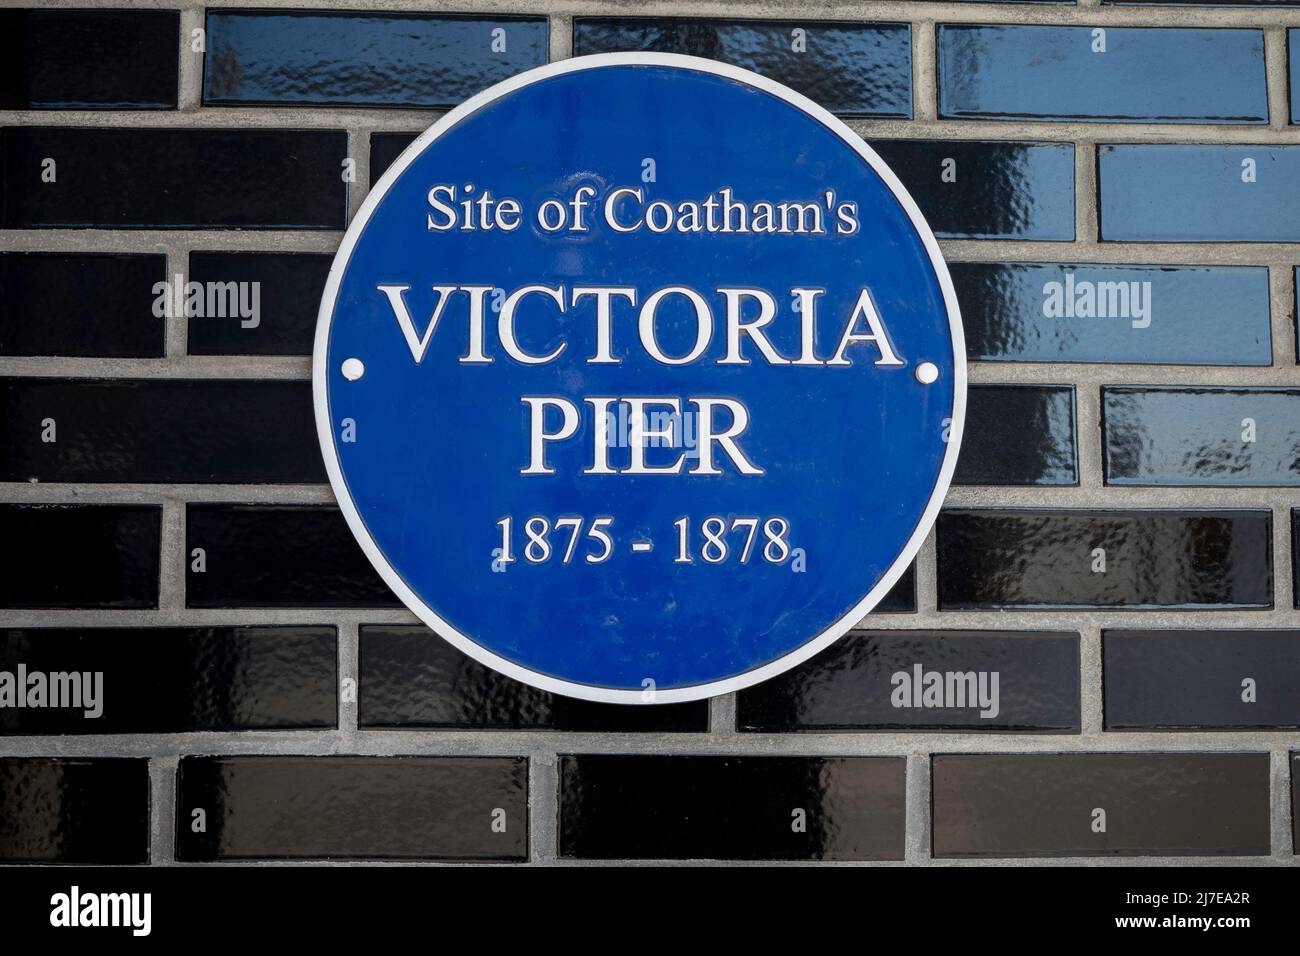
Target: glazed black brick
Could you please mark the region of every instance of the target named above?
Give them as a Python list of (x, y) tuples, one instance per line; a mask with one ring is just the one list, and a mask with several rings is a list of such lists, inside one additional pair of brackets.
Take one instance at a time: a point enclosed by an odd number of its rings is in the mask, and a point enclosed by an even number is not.
[(958, 24), (937, 27), (939, 115), (944, 118), (1235, 123), (1268, 123), (1268, 110), (1262, 30), (1194, 29)]
[(1103, 387), (1104, 438), (1106, 482), (1113, 485), (1292, 486), (1300, 484), (1300, 390), (1264, 388)]
[(965, 428), (970, 440), (963, 444), (954, 478), (957, 485), (1076, 485), (1078, 481), (1075, 435), (1075, 403), (1073, 387), (981, 385), (971, 387)]
[(1078, 733), (1080, 726), (1079, 645), (1077, 634), (1042, 632), (952, 631), (901, 631), (852, 632), (809, 661), (777, 677), (739, 692), (737, 724), (741, 730), (763, 732), (857, 730), (916, 730), (1009, 731), (1044, 733)]
[(0, 630), (0, 675), (9, 674), (17, 695), (8, 701), (0, 692), (0, 734), (32, 735), (48, 734), (164, 733), (337, 727), (337, 646), (333, 627), (231, 627), (178, 628), (12, 628)]
[(1176, 729), (1300, 728), (1300, 631), (1115, 631), (1103, 632), (1105, 727), (1118, 730)]
[(155, 286), (166, 279), (166, 256), (146, 254), (15, 253), (0, 254), (0, 354), (21, 356), (162, 357), (165, 350), (165, 318), (154, 314)]
[(916, 202), (935, 234), (941, 238), (977, 238), (1069, 241), (1074, 239), (1074, 149), (1073, 144), (1009, 142), (898, 140), (870, 140), (870, 145), (896, 174)]
[(446, 109), (515, 74), (548, 62), (548, 21), (541, 17), (481, 17), (347, 12), (239, 10), (207, 12), (208, 49), (204, 61), (204, 104), (209, 105), (329, 105)]
[(51, 482), (322, 483), (326, 480), (313, 425), (310, 383), (289, 381), (144, 379), (87, 381), (43, 378), (0, 379), (0, 462), (2, 480)]
[(1100, 232), (1102, 241), (1161, 242), (1300, 242), (1300, 146), (1138, 144), (1098, 146)]
[(560, 819), (559, 852), (562, 857), (617, 859), (896, 860), (904, 856), (905, 759), (892, 757), (673, 756), (563, 755), (560, 759)]
[(189, 258), (189, 281), (224, 286), (228, 283), (245, 283), (250, 295), (256, 289), (256, 315), (245, 315), (255, 310), (246, 307), (242, 313), (220, 308), (225, 314), (190, 317), (188, 321), (188, 353), (195, 355), (309, 355), (312, 351), (318, 308), (333, 259), (331, 255), (300, 253), (226, 252), (192, 252)]
[(938, 587), (940, 609), (1067, 607), (1180, 607), (1235, 608), (1268, 607), (1272, 605), (1271, 514), (1266, 511), (999, 511), (955, 510), (942, 512), (937, 523)]
[[(935, 234), (941, 238), (1009, 238), (1068, 241), (1074, 239), (1074, 161), (1072, 144), (968, 141), (870, 140), (870, 145), (898, 176), (918, 204)], [(371, 135), (371, 181), (372, 185), (418, 134), (414, 133), (375, 133)]]
[(93, 759), (0, 757), (0, 863), (76, 864), (139, 864), (149, 862), (150, 781), (146, 759)]
[[(342, 229), (346, 223), (346, 186), (342, 178), (347, 136), (344, 131), (252, 129), (81, 129), (54, 127), (7, 127), (0, 130), (0, 228), (211, 228)], [(54, 160), (55, 182), (42, 182), (46, 158)]]
[(735, 21), (696, 19), (587, 18), (574, 19), (573, 36), (574, 55), (643, 51), (684, 54), (723, 61), (777, 80), (833, 112), (845, 115), (911, 119), (911, 30), (908, 24), (820, 23), (808, 21)]
[(418, 137), (419, 133), (383, 132), (375, 132), (370, 135), (370, 160), (369, 169), (370, 183), (372, 187), (405, 149)]
[(916, 601), (916, 564), (912, 562), (889, 591), (870, 613), (913, 613), (917, 610)]
[(360, 628), (358, 724), (367, 728), (547, 729), (594, 732), (707, 732), (709, 716), (707, 700), (655, 706), (602, 704), (554, 694), (517, 682), (474, 661), (428, 629), (418, 625), (367, 625)]
[[(970, 360), (1205, 365), (1271, 365), (1272, 357), (1268, 269), (1252, 267), (1037, 263), (948, 262), (960, 306)], [(1232, 323), (1222, 321), (1225, 313), (1233, 316)]]
[(172, 10), (0, 9), (0, 109), (176, 109), (178, 89), (179, 13)]
[(400, 603), (368, 562), (337, 507), (312, 505), (300, 506), (223, 504), (191, 504), (187, 506), (186, 549), (187, 556), (186, 605), (194, 607), (399, 607)]
[[(528, 807), (527, 758), (517, 757), (183, 757), (178, 772), (176, 858), (182, 861), (277, 859), (427, 859), (522, 861), (528, 857)], [(199, 811), (207, 826), (196, 833)]]
[(1265, 753), (1138, 753), (1130, 754), (939, 754), (932, 759), (934, 857), (1022, 857), (1132, 855), (1266, 855), (1269, 851), (1269, 756)]
[(157, 506), (38, 504), (4, 504), (0, 506), (0, 537), (11, 555), (22, 556), (8, 562), (6, 572), (0, 576), (0, 608), (150, 608), (158, 606), (161, 509)]

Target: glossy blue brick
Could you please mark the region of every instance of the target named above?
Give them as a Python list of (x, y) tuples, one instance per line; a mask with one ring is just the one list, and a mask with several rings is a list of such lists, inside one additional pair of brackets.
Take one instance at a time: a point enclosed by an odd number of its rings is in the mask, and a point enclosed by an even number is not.
[(843, 115), (912, 118), (911, 26), (892, 22), (884, 24), (843, 22), (719, 20), (688, 18), (576, 18), (573, 25), (574, 56), (610, 52), (647, 51), (685, 54), (723, 61), (780, 81), (833, 112)]
[(1300, 30), (1288, 30), (1288, 45), (1290, 120), (1291, 124), (1300, 124)]
[(548, 62), (548, 27), (545, 17), (479, 17), (274, 11), (212, 11), (207, 16), (207, 51), (204, 62), (204, 101), (206, 105), (299, 104), (431, 108), (449, 108), (501, 80)]
[(989, 361), (1070, 362), (1209, 365), (1270, 365), (1272, 360), (1268, 271), (1263, 267), (1178, 266), (1042, 263), (949, 262), (949, 267), (961, 307), (969, 359)]
[(1245, 123), (1267, 123), (1268, 115), (1262, 31), (1233, 29), (1095, 28), (1091, 27), (944, 25), (938, 26), (939, 116), (948, 118)]
[(1144, 386), (1103, 388), (1106, 483), (1112, 485), (1274, 486), (1300, 486), (1300, 390), (1275, 388), (1192, 388)]
[(1099, 147), (1100, 230), (1103, 241), (1195, 242), (1199, 241), (1300, 242), (1300, 146), (1104, 145)]

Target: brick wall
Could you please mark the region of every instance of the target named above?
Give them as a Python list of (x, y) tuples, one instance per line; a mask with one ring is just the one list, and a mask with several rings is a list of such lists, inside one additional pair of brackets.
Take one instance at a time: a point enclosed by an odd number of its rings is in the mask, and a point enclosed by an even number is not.
[[(147, 862), (348, 858), (536, 861), (651, 858), (902, 860), (914, 864), (975, 858), (1183, 857), (1294, 863), (1293, 781), (1300, 769), (1300, 622), (1295, 574), (1300, 527), (1300, 391), (1295, 318), (1300, 222), (1300, 11), (1285, 4), (856, 3), (322, 0), (226, 3), (43, 3), (37, 12), (0, 0), (0, 676), (76, 672), (77, 707), (0, 707), (0, 861)], [(575, 53), (662, 49), (723, 58), (783, 80), (847, 119), (901, 176), (941, 240), (960, 296), (972, 366), (967, 441), (946, 509), (911, 571), (861, 627), (817, 659), (767, 684), (707, 702), (635, 709), (559, 698), (486, 671), (419, 627), (372, 572), (331, 501), (312, 425), (308, 358), (321, 286), (345, 225), (382, 169), (443, 110), (512, 73)], [(154, 314), (155, 282), (260, 282), (257, 319)], [(998, 707), (959, 706), (923, 695), (926, 670), (998, 673)], [(915, 674), (920, 706), (894, 707), (896, 673)]]

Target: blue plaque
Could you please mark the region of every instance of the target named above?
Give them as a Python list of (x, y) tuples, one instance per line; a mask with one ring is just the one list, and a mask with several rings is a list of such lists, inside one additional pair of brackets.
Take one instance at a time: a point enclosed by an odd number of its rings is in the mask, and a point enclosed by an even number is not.
[(802, 662), (857, 624), (905, 571), (932, 526), (955, 467), (965, 407), (964, 342), (953, 288), (933, 234), (896, 177), (864, 142), (826, 111), (775, 81), (712, 60), (640, 52), (582, 57), (528, 71), (473, 97), (421, 135), (376, 184), (343, 239), (321, 304), (314, 355), (315, 409), (324, 459), (340, 506), (364, 551), (396, 594), (438, 634), (487, 666), (546, 690), (606, 702), (665, 704), (735, 691)]

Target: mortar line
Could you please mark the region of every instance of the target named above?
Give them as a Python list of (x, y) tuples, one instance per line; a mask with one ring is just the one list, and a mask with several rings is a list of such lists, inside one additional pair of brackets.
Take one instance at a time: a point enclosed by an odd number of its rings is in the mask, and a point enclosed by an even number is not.
[[(178, 80), (178, 109), (181, 114), (193, 114), (202, 107), (202, 94), (203, 76), (206, 53), (194, 52), (192, 48), (193, 30), (204, 29), (204, 43), (206, 48), (206, 19), (204, 6), (187, 6), (180, 11), (179, 21)], [(79, 2), (69, 5), (80, 6)]]
[[(558, 756), (551, 752), (541, 753), (534, 751), (529, 757), (529, 858), (531, 863), (544, 866), (556, 862), (559, 850), (559, 808), (558, 789), (559, 785)], [(563, 747), (562, 743), (556, 742), (556, 749)]]
[[(1068, 4), (1017, 4), (1009, 10), (1004, 3), (919, 3), (908, 0), (819, 0), (802, 4), (797, 14), (777, 0), (642, 0), (636, 4), (635, 16), (651, 17), (712, 18), (774, 20), (899, 22), (911, 19), (920, 11), (940, 14), (945, 22), (1169, 27), (1184, 26), (1218, 26), (1232, 28), (1256, 28), (1294, 23), (1294, 9), (1261, 7), (1171, 7), (1080, 3)], [(608, 0), (440, 0), (435, 12), (425, 0), (349, 0), (346, 10), (411, 13), (545, 16), (552, 13), (587, 16), (630, 15), (621, 11), (612, 14)], [(131, 7), (139, 9), (198, 10), (255, 9), (321, 9), (321, 0), (133, 0)], [(122, 7), (121, 0), (45, 0), (44, 6), (75, 8)], [(31, 6), (31, 0), (0, 0), (0, 8)]]
[(150, 791), (150, 833), (149, 864), (156, 866), (175, 865), (175, 853), (176, 775), (180, 756), (168, 755), (151, 756), (148, 764)]
[(549, 62), (553, 63), (573, 57), (573, 17), (569, 14), (561, 12), (555, 12), (550, 15), (548, 33), (548, 48)]
[(1104, 456), (1101, 399), (1099, 386), (1091, 383), (1075, 385), (1076, 435), (1076, 451), (1079, 475), (1079, 487), (1085, 489), (1105, 489)]
[(924, 865), (928, 863), (931, 853), (931, 787), (930, 756), (928, 751), (918, 748), (905, 755), (905, 839), (904, 862), (909, 865)]
[(1285, 860), (1295, 860), (1294, 846), (1292, 795), (1292, 761), (1289, 748), (1285, 746), (1274, 746), (1270, 751), (1270, 806), (1272, 855)]
[(1080, 733), (1086, 737), (1099, 739), (1106, 736), (1104, 728), (1104, 679), (1102, 625), (1090, 622), (1079, 629), (1080, 683)]
[(931, 616), (936, 615), (938, 608), (937, 535), (936, 530), (932, 526), (915, 558), (915, 598), (916, 614)]
[(370, 176), (370, 130), (365, 127), (354, 126), (348, 128), (347, 158), (353, 161), (353, 181), (346, 183), (348, 206), (348, 220), (349, 226), (358, 213), (371, 187)]
[(172, 494), (167, 494), (161, 499), (160, 557), (158, 610), (176, 612), (184, 608), (186, 588), (186, 572), (189, 560), (186, 539), (186, 502)]
[(1074, 143), (1075, 174), (1074, 178), (1075, 240), (1095, 244), (1100, 241), (1099, 181), (1097, 165), (1099, 157), (1096, 141), (1082, 139)]
[[(336, 689), (336, 701), (338, 708), (338, 726), (348, 748), (354, 748), (359, 722), (359, 703), (361, 691), (359, 625), (356, 621), (345, 620), (335, 622), (337, 638), (337, 661), (338, 679)], [(352, 681), (350, 699), (344, 694), (345, 682)]]
[[(959, 118), (881, 118), (846, 115), (841, 117), (850, 129), (867, 139), (909, 139), (981, 142), (1042, 142), (1068, 144), (1085, 138), (1109, 143), (1160, 143), (1252, 146), (1279, 146), (1300, 144), (1300, 126), (1209, 122), (1174, 123), (1143, 120), (1114, 125), (1099, 121), (1046, 119), (1030, 120)], [(276, 104), (251, 106), (196, 106), (188, 110), (58, 110), (38, 111), (0, 110), (0, 126), (144, 129), (239, 130), (253, 128), (292, 130), (344, 130), (356, 126), (371, 126), (378, 131), (417, 135), (448, 111), (408, 106), (385, 108), (344, 105)]]
[[(164, 322), (165, 331), (164, 350), (164, 361), (172, 361), (185, 358), (188, 351), (188, 324), (186, 288), (190, 275), (190, 255), (192, 248), (186, 235), (181, 234), (156, 243), (155, 246), (163, 251), (166, 257), (167, 270), (164, 277), (167, 298)], [(157, 360), (145, 360), (152, 363)]]
[(1297, 292), (1294, 278), (1297, 265), (1300, 265), (1300, 248), (1297, 248), (1293, 262), (1274, 262), (1269, 265), (1270, 322), (1272, 346), (1272, 359), (1274, 366), (1291, 371), (1300, 384), (1300, 370), (1296, 369), (1298, 351), (1297, 340)]
[[(977, 730), (920, 730), (912, 731), (857, 729), (849, 731), (780, 733), (739, 733), (723, 741), (706, 733), (677, 733), (532, 730), (484, 730), (476, 727), (452, 730), (402, 729), (358, 731), (353, 748), (340, 730), (305, 730), (106, 734), (0, 737), (0, 756), (74, 758), (105, 756), (158, 759), (197, 754), (220, 756), (259, 755), (350, 756), (481, 756), (524, 757), (544, 762), (565, 754), (665, 755), (858, 757), (986, 753), (990, 754), (1187, 753), (1226, 754), (1300, 750), (1300, 731), (1293, 729), (1249, 729), (1174, 731), (1112, 731), (1065, 733)], [(665, 737), (671, 737), (671, 748), (665, 748)]]
[(733, 736), (737, 733), (737, 696), (734, 692), (713, 697), (709, 699), (709, 732), (712, 737), (719, 738), (727, 738)]
[[(1271, 128), (1281, 131), (1286, 129), (1289, 123), (1288, 96), (1289, 77), (1287, 71), (1287, 32), (1285, 26), (1278, 25), (1264, 29), (1264, 63), (1268, 108)], [(1292, 25), (1300, 26), (1300, 18), (1296, 18)]]
[(1281, 609), (1294, 608), (1296, 604), (1296, 596), (1293, 589), (1293, 578), (1292, 508), (1284, 504), (1276, 504), (1273, 509), (1272, 550), (1274, 606)]
[(934, 122), (938, 116), (938, 64), (935, 20), (922, 19), (913, 22), (911, 26), (912, 84), (913, 121), (925, 123)]

